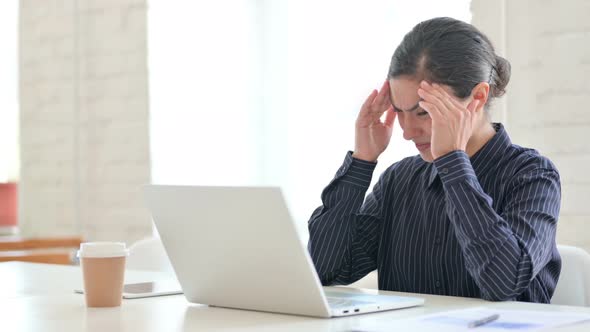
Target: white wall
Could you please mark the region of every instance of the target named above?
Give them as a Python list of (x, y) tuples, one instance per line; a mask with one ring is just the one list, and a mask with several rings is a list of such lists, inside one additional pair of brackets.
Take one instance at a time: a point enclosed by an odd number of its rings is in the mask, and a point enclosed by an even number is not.
[(150, 181), (150, 164), (148, 130), (147, 39), (146, 0), (50, 0), (46, 1), (22, 0), (20, 4), (20, 120), (21, 144), (20, 225), (22, 233), (29, 236), (79, 234), (90, 240), (117, 240), (130, 242), (151, 234), (151, 223), (141, 201), (140, 186)]
[(17, 42), (18, 34), (18, 0), (0, 1), (0, 41), (2, 41), (3, 49), (0, 53), (0, 92), (0, 102), (2, 106), (0, 113), (0, 183), (5, 182), (12, 182), (18, 180), (18, 170), (19, 166), (18, 157), (18, 113), (17, 86), (18, 72), (17, 68), (18, 58)]
[(590, 148), (588, 136), (590, 129), (590, 113), (586, 102), (590, 99), (590, 27), (590, 2), (583, 0), (560, 1), (556, 0), (496, 1), (472, 0), (473, 23), (491, 36), (512, 64), (512, 76), (507, 93), (505, 119), (510, 135), (516, 144), (534, 148), (550, 158), (556, 165), (561, 174), (562, 190), (562, 205), (558, 228), (558, 243), (581, 246), (590, 252), (590, 174), (586, 169), (590, 161)]

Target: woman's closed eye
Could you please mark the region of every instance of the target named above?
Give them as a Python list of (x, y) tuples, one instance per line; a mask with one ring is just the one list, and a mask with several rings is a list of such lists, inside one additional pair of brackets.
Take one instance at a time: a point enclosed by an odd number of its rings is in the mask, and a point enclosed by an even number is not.
[(422, 117), (428, 115), (428, 114), (429, 113), (424, 110), (420, 108), (420, 110), (419, 108), (416, 112), (416, 116), (418, 116)]

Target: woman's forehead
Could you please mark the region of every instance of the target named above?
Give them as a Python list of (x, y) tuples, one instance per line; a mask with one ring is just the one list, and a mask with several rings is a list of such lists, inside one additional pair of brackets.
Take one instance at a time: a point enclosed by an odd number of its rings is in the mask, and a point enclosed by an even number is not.
[(390, 79), (390, 90), (393, 107), (401, 111), (408, 111), (414, 108), (418, 103), (420, 99), (418, 95), (419, 81), (410, 78), (402, 77)]
[[(418, 80), (412, 77), (405, 76), (401, 76), (389, 80), (390, 86), (390, 92), (393, 106), (397, 109), (405, 111), (408, 110), (412, 110), (418, 103), (421, 99), (418, 94), (418, 90), (420, 87), (421, 80)], [(449, 86), (440, 84), (440, 86), (448, 93), (452, 96), (455, 96), (453, 89)]]

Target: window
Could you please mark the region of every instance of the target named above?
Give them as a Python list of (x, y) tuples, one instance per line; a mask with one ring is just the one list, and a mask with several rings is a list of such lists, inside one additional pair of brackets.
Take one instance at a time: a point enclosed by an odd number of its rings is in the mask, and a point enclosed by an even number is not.
[[(340, 165), (347, 151), (354, 148), (354, 123), (359, 107), (373, 88), (378, 88), (385, 78), (392, 53), (407, 31), (420, 21), (437, 16), (451, 16), (469, 22), (471, 18), (468, 0), (442, 2), (434, 0), (409, 2), (400, 0), (338, 1), (235, 0), (198, 2), (154, 2), (150, 4), (149, 28), (152, 176), (154, 183), (224, 185), (275, 185), (283, 187), (293, 216), (303, 232), (310, 214), (320, 203), (321, 190), (327, 185)], [(381, 159), (376, 174), (392, 163), (406, 156), (416, 154), (415, 148), (401, 138), (401, 129), (396, 128), (390, 146)]]

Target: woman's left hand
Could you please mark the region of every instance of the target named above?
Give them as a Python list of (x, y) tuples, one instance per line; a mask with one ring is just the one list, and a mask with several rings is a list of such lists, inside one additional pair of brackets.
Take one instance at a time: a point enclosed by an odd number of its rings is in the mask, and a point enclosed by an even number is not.
[(436, 84), (432, 85), (422, 80), (418, 93), (422, 99), (419, 103), (420, 107), (430, 114), (432, 121), (431, 144), (431, 152), (434, 159), (435, 160), (453, 151), (460, 150), (465, 151), (468, 142), (472, 134), (475, 124), (475, 118), (474, 113), (479, 103), (479, 100), (473, 100), (467, 107), (463, 106), (460, 102), (444, 90), (440, 85)]

